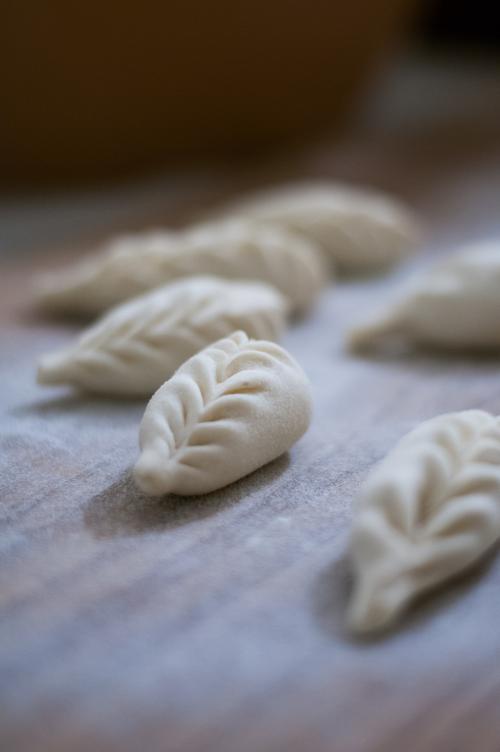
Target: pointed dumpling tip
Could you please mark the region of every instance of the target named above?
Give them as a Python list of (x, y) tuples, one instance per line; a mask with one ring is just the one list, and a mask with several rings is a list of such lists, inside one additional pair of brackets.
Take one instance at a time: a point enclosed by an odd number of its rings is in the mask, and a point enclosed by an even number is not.
[(56, 273), (49, 272), (41, 275), (36, 279), (33, 292), (36, 303), (42, 308), (50, 312), (56, 310), (62, 305), (66, 304), (71, 299), (73, 291), (68, 285), (63, 284), (64, 279), (60, 279), (62, 274), (59, 274), (59, 279)]
[(348, 627), (352, 633), (360, 636), (374, 634), (387, 630), (396, 622), (411, 600), (412, 591), (405, 576), (397, 577), (391, 577), (386, 581), (372, 572), (369, 576), (361, 577), (356, 584), (348, 609), (347, 620)]
[(151, 496), (160, 496), (169, 492), (171, 485), (168, 479), (168, 475), (163, 466), (163, 461), (154, 450), (146, 449), (141, 454), (134, 468), (133, 473), (134, 480), (139, 489), (145, 494)]
[(233, 332), (227, 339), (230, 339), (238, 345), (246, 344), (249, 340), (248, 335), (244, 331), (240, 329)]
[(355, 352), (376, 347), (378, 343), (383, 341), (387, 338), (400, 335), (403, 331), (400, 317), (397, 313), (391, 312), (391, 313), (367, 323), (353, 328), (347, 333), (346, 342), (348, 350)]
[(385, 607), (383, 601), (377, 597), (377, 593), (361, 593), (357, 592), (354, 596), (349, 608), (347, 616), (347, 626), (352, 633), (359, 636), (374, 634), (387, 628), (395, 617), (393, 613)]
[(36, 380), (38, 384), (45, 385), (56, 385), (66, 383), (69, 379), (70, 375), (69, 370), (69, 363), (67, 355), (65, 351), (50, 353), (41, 357), (38, 363)]

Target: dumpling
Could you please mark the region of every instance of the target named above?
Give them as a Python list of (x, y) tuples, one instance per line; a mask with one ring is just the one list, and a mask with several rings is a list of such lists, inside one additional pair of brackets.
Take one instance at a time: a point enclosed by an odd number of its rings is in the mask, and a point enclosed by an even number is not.
[(47, 309), (56, 312), (84, 314), (96, 314), (129, 298), (181, 277), (208, 274), (231, 279), (246, 279), (263, 281), (273, 285), (287, 297), (296, 312), (304, 312), (313, 304), (326, 282), (326, 275), (321, 256), (316, 247), (306, 239), (298, 237), (278, 228), (260, 227), (244, 221), (235, 221), (202, 225), (180, 232), (156, 232), (132, 235), (112, 242), (103, 248), (100, 253), (63, 271), (50, 273), (40, 280), (38, 291), (39, 302)]
[(416, 596), (448, 580), (474, 564), (500, 537), (500, 419), (482, 411), (471, 410), (437, 417), (423, 423), (405, 437), (374, 471), (362, 490), (354, 515), (350, 548), (355, 577), (355, 585), (349, 612), (349, 626), (356, 632), (368, 632), (385, 628), (395, 621)]
[(38, 370), (38, 382), (42, 384), (69, 384), (84, 390), (115, 395), (150, 395), (189, 357), (210, 343), (234, 331), (236, 327), (242, 328), (252, 337), (275, 340), (279, 338), (285, 326), (287, 302), (279, 292), (264, 283), (252, 282), (234, 282), (212, 277), (190, 277), (170, 284), (125, 303), (111, 311), (79, 338), (74, 345), (41, 359)]
[(303, 434), (309, 426), (311, 415), (311, 399), (308, 381), (300, 366), (283, 348), (270, 342), (252, 340), (242, 332), (237, 332), (203, 350), (185, 363), (154, 395), (147, 406), (140, 428), (140, 457), (134, 469), (134, 478), (140, 489), (151, 496), (172, 493), (187, 495), (207, 493), (230, 484), (276, 458), (289, 449)]
[(353, 351), (375, 347), (385, 343), (402, 340), (411, 344), (449, 348), (483, 349), (500, 347), (500, 246), (492, 243), (484, 243), (460, 254), (454, 255), (434, 267), (418, 280), (401, 301), (392, 305), (384, 312), (373, 317), (370, 321), (351, 330), (348, 336), (348, 345)]
[(259, 193), (249, 199), (230, 205), (226, 213), (275, 224), (308, 238), (318, 244), (333, 267), (350, 272), (364, 271), (392, 265), (407, 257), (419, 242), (422, 230), (413, 212), (399, 201), (384, 194), (333, 183), (313, 183), (293, 185)]
[(169, 251), (175, 249), (178, 233), (171, 231), (153, 230), (134, 233), (115, 237), (102, 245), (94, 253), (63, 268), (45, 273), (36, 279), (34, 293), (39, 306), (52, 313), (92, 316), (101, 313), (117, 304), (171, 281), (165, 274), (161, 275), (161, 262)]

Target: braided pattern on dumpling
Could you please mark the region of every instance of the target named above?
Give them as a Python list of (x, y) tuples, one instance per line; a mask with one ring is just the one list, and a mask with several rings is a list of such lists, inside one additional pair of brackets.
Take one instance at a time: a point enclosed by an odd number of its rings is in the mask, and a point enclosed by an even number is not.
[(115, 241), (98, 254), (65, 271), (47, 274), (40, 282), (38, 298), (45, 307), (54, 311), (91, 314), (98, 313), (132, 296), (184, 276), (209, 274), (231, 279), (246, 279), (263, 281), (273, 285), (288, 298), (294, 310), (302, 312), (312, 305), (326, 282), (321, 255), (312, 243), (278, 228), (262, 227), (243, 221), (236, 221), (199, 226), (189, 231), (139, 234)]
[(241, 327), (252, 337), (274, 340), (280, 337), (285, 325), (287, 302), (279, 292), (266, 284), (254, 282), (235, 282), (209, 277), (191, 277), (178, 281), (123, 304), (110, 312), (80, 337), (74, 345), (41, 359), (38, 374), (38, 382), (48, 384), (67, 383), (82, 389), (109, 394), (150, 395), (188, 358), (202, 348)]
[(250, 340), (242, 331), (210, 346), (190, 359), (157, 391), (148, 404), (140, 428), (141, 455), (134, 470), (135, 480), (144, 492), (154, 495), (172, 492), (184, 495), (205, 493), (224, 486), (244, 476), (281, 455), (304, 433), (310, 423), (311, 405), (308, 381), (299, 365), (283, 348), (270, 342)]
[(372, 316), (369, 321), (354, 328), (348, 335), (348, 345), (354, 350), (374, 347), (394, 339), (401, 339), (409, 343), (451, 349), (455, 348), (480, 349), (500, 347), (500, 250), (496, 242), (483, 242), (439, 262), (418, 278), (398, 302), (388, 307), (386, 311)]
[(368, 631), (384, 627), (392, 623), (417, 595), (449, 579), (471, 565), (484, 554), (500, 535), (500, 420), (484, 411), (472, 410), (437, 417), (422, 424), (404, 438), (375, 470), (363, 488), (355, 513), (352, 532), (351, 553), (356, 579), (350, 610), (350, 626), (357, 631)]
[(231, 206), (229, 212), (255, 221), (272, 223), (304, 236), (318, 244), (323, 250), (327, 259), (337, 268), (351, 272), (388, 266), (402, 260), (411, 253), (419, 241), (421, 233), (418, 221), (411, 211), (399, 201), (381, 193), (367, 191), (330, 183), (319, 183), (278, 189), (260, 194)]

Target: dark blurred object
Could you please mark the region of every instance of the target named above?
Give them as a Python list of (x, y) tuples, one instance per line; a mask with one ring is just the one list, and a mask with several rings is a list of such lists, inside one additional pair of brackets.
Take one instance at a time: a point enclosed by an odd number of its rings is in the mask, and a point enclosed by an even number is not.
[(87, 177), (139, 167), (155, 166), (174, 157), (249, 150), (286, 139), (300, 138), (307, 130), (325, 127), (343, 113), (351, 97), (414, 3), (409, 0), (352, 0), (348, 3), (322, 0), (133, 0), (89, 0), (79, 3), (56, 0), (49, 2), (8, 0), (3, 5), (0, 61), (3, 114), (0, 120), (0, 175), (12, 179)]
[(420, 28), (422, 35), (433, 43), (442, 44), (463, 44), (496, 48), (500, 47), (500, 27), (498, 23), (499, 9), (496, 2), (489, 0), (476, 0), (472, 3), (468, 0), (436, 0), (427, 3), (427, 9), (422, 18)]

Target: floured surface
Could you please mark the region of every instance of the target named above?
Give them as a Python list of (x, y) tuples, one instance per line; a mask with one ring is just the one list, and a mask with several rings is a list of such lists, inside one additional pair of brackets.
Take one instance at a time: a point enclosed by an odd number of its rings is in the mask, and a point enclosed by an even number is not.
[[(29, 250), (2, 269), (0, 305), (5, 316), (0, 343), (1, 418), (0, 487), (2, 525), (0, 558), (0, 747), (23, 750), (149, 750), (189, 752), (282, 752), (397, 752), (497, 751), (500, 745), (500, 632), (500, 559), (496, 558), (441, 597), (429, 598), (383, 640), (367, 643), (351, 642), (343, 627), (349, 587), (345, 556), (352, 500), (373, 464), (420, 421), (442, 412), (477, 408), (500, 414), (500, 360), (422, 355), (404, 359), (362, 358), (343, 353), (342, 336), (355, 317), (370, 313), (394, 283), (390, 278), (343, 283), (329, 289), (310, 318), (289, 330), (282, 343), (303, 366), (312, 383), (315, 413), (311, 428), (287, 456), (230, 487), (205, 497), (148, 499), (135, 490), (129, 472), (137, 456), (137, 431), (145, 401), (123, 403), (76, 397), (62, 388), (49, 392), (33, 383), (36, 356), (70, 342), (77, 327), (30, 321), (20, 304), (28, 289)], [(439, 123), (434, 134), (427, 119), (395, 140), (390, 124), (376, 123), (372, 142), (361, 139), (311, 156), (303, 171), (366, 182), (400, 193), (435, 223), (436, 252), (450, 249), (456, 241), (489, 236), (500, 238), (496, 204), (500, 186), (500, 145), (488, 138), (491, 116), (475, 115), (486, 130), (460, 129), (453, 111), (455, 149)], [(402, 84), (419, 83), (417, 73), (409, 71)], [(427, 153), (418, 152), (419, 134), (424, 133)], [(32, 242), (44, 244), (35, 225)], [(405, 119), (392, 107), (391, 117)], [(491, 91), (484, 106), (493, 106)]]

